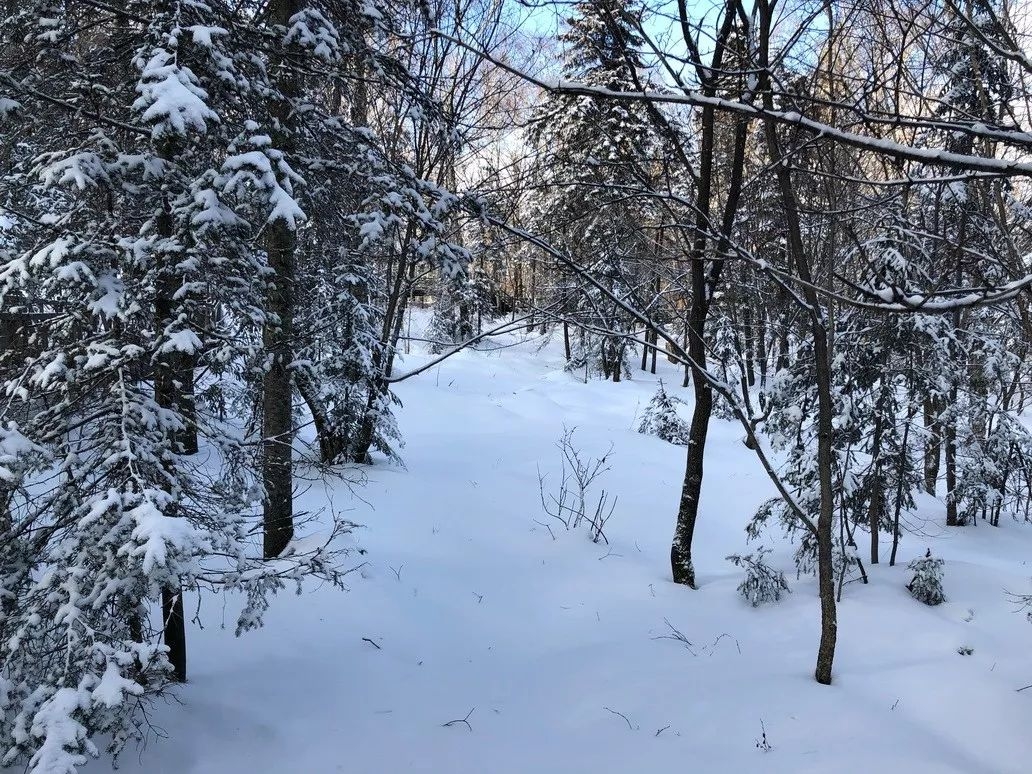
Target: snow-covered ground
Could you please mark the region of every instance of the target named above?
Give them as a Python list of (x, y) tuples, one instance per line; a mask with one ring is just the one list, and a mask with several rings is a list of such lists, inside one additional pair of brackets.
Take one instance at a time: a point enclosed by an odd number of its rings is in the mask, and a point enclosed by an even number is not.
[[(334, 507), (363, 525), (357, 539), (367, 553), (346, 594), (326, 587), (276, 599), (263, 630), (235, 639), (218, 602), (205, 603), (206, 629), (190, 628), (190, 683), (177, 692), (181, 703), (157, 706), (151, 720), (169, 736), (122, 755), (123, 774), (300, 774), (424, 772), (451, 774), (654, 772), (1026, 772), (1032, 770), (1032, 691), (1015, 690), (1032, 682), (1032, 627), (1005, 594), (1030, 591), (1032, 527), (1017, 524), (949, 530), (941, 528), (941, 506), (929, 498), (909, 520), (897, 567), (870, 567), (871, 585), (848, 584), (842, 602), (834, 686), (822, 687), (812, 680), (818, 629), (818, 604), (813, 579), (794, 580), (790, 547), (778, 534), (763, 537), (791, 581), (793, 593), (776, 605), (752, 610), (735, 592), (743, 574), (723, 557), (747, 550), (743, 526), (772, 488), (731, 423), (715, 421), (695, 547), (700, 590), (680, 588), (669, 581), (668, 556), (685, 450), (634, 432), (635, 419), (655, 391), (655, 377), (636, 372), (631, 382), (582, 384), (563, 372), (555, 345), (538, 352), (535, 340), (489, 352), (464, 352), (399, 387), (407, 469), (374, 467), (354, 498), (343, 485), (314, 484), (301, 496), (303, 509)], [(565, 425), (574, 427), (583, 450), (596, 455), (615, 445), (604, 487), (620, 498), (608, 530), (611, 546), (595, 545), (582, 533), (550, 532), (541, 525), (537, 467), (554, 483), (559, 458), (554, 443)], [(946, 561), (947, 604), (929, 609), (908, 597), (906, 563), (929, 547)], [(669, 390), (690, 401), (673, 366), (661, 364)], [(692, 641), (692, 650), (670, 638), (667, 621)], [(101, 760), (86, 771), (104, 772), (111, 764)], [(426, 361), (413, 354), (402, 369)]]

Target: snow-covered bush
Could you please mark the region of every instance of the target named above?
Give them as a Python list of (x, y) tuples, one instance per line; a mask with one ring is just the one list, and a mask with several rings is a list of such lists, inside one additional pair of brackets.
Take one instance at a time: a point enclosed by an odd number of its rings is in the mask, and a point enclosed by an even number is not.
[(913, 560), (908, 564), (908, 568), (914, 572), (914, 576), (906, 587), (913, 597), (927, 605), (934, 606), (940, 604), (946, 600), (942, 584), (944, 561), (940, 558), (932, 557), (930, 548), (924, 557)]
[(790, 592), (787, 581), (782, 571), (774, 569), (765, 563), (764, 558), (771, 551), (761, 546), (757, 550), (755, 554), (738, 555), (734, 554), (725, 558), (733, 564), (746, 570), (746, 578), (738, 585), (738, 591), (751, 606), (756, 607), (762, 604), (779, 601), (783, 595)]
[(646, 407), (638, 429), (639, 433), (655, 436), (670, 443), (681, 445), (687, 445), (689, 437), (689, 425), (678, 415), (676, 406), (684, 403), (680, 399), (667, 393), (660, 379), (657, 391)]

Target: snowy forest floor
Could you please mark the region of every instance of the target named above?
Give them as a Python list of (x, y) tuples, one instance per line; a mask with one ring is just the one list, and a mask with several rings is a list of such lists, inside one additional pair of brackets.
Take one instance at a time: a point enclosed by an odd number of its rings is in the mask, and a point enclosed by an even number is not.
[[(464, 352), (398, 387), (406, 469), (375, 465), (353, 496), (342, 482), (312, 483), (299, 497), (299, 508), (314, 511), (331, 506), (362, 526), (354, 537), (366, 552), (347, 592), (317, 587), (275, 599), (264, 629), (236, 640), (218, 601), (204, 605), (205, 629), (189, 628), (190, 682), (150, 717), (169, 737), (151, 740), (145, 750), (127, 749), (119, 763), (122, 774), (324, 774), (598, 772), (1027, 772), (1032, 764), (1032, 691), (1015, 690), (1032, 682), (1032, 627), (1006, 594), (1031, 590), (1032, 526), (1015, 523), (945, 530), (941, 504), (927, 497), (909, 518), (897, 565), (869, 567), (871, 585), (847, 584), (839, 613), (839, 646), (831, 688), (813, 682), (819, 611), (814, 579), (795, 580), (791, 545), (778, 533), (762, 537), (793, 589), (779, 604), (752, 609), (735, 592), (744, 574), (723, 557), (749, 551), (743, 527), (772, 489), (734, 424), (715, 420), (695, 547), (700, 590), (677, 587), (669, 579), (669, 548), (683, 471), (684, 449), (635, 432), (636, 418), (654, 393), (656, 377), (638, 372), (624, 383), (581, 382), (563, 372), (558, 341), (539, 351), (536, 337), (512, 347)], [(554, 487), (560, 462), (555, 442), (567, 425), (585, 452), (597, 456), (614, 444), (604, 488), (620, 498), (607, 531), (611, 546), (592, 544), (586, 532), (548, 534), (539, 498), (538, 465)], [(906, 593), (907, 562), (929, 548), (945, 560), (946, 605), (925, 608)], [(670, 392), (691, 401), (673, 365), (660, 366)], [(668, 621), (694, 643), (691, 650), (669, 637)], [(426, 362), (427, 355), (407, 356), (401, 370)], [(100, 760), (86, 772), (106, 772), (111, 763)]]

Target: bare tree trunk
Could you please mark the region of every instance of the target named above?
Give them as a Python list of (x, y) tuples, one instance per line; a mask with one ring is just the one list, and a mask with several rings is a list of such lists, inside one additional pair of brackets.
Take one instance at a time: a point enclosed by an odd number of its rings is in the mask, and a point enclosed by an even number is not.
[(722, 257), (728, 247), (738, 207), (742, 183), (747, 124), (739, 119), (734, 135), (730, 187), (723, 215), (721, 235), (717, 247), (712, 270), (708, 272), (706, 262), (707, 232), (710, 213), (715, 134), (715, 110), (704, 107), (702, 114), (702, 130), (699, 185), (696, 203), (696, 234), (690, 259), (692, 299), (687, 328), (687, 350), (690, 361), (695, 400), (689, 434), (686, 464), (674, 536), (671, 547), (671, 567), (674, 582), (696, 589), (696, 579), (692, 555), (692, 545), (697, 519), (704, 472), (704, 455), (713, 404), (713, 396), (706, 372), (705, 324), (709, 309), (709, 295), (719, 279)]
[[(819, 493), (819, 511), (816, 529), (818, 564), (818, 583), (821, 606), (821, 632), (814, 678), (821, 684), (831, 684), (837, 634), (837, 619), (833, 559), (834, 492), (832, 483), (834, 414), (831, 384), (831, 355), (828, 335), (821, 312), (821, 304), (806, 253), (790, 166), (786, 164), (775, 122), (767, 118), (764, 122), (765, 141), (778, 183), (783, 205), (789, 239), (789, 253), (802, 284), (801, 290), (806, 303), (814, 349), (815, 377), (818, 399), (817, 436), (817, 458)], [(762, 68), (769, 67), (769, 45), (772, 32), (772, 6), (764, 4), (761, 15), (759, 63)], [(769, 87), (770, 71), (764, 71), (765, 87), (762, 92), (764, 108), (773, 111), (773, 96)]]
[(368, 76), (365, 52), (360, 52), (353, 58), (354, 76), (355, 87), (353, 92), (350, 111), (352, 124), (357, 127), (365, 127), (369, 126), (368, 117)]
[(343, 454), (347, 446), (347, 439), (329, 417), (326, 407), (320, 399), (317, 393), (316, 385), (302, 373), (296, 373), (294, 382), (300, 395), (305, 402), (312, 417), (320, 450), (320, 460), (325, 463), (333, 463)]
[[(871, 539), (871, 564), (879, 564), (879, 531), (884, 501), (884, 483), (882, 479), (882, 442), (886, 423), (891, 419), (885, 416), (885, 407), (890, 386), (884, 375), (887, 362), (882, 358), (883, 376), (875, 406), (875, 423), (872, 436), (871, 454), (872, 470), (868, 516)], [(895, 416), (890, 420), (895, 422)]]
[[(830, 684), (837, 637), (837, 616), (834, 585), (833, 548), (834, 493), (832, 483), (833, 453), (832, 445), (834, 409), (831, 391), (831, 354), (828, 347), (827, 332), (819, 315), (820, 300), (815, 291), (809, 267), (806, 261), (789, 169), (780, 163), (781, 157), (775, 136), (771, 146), (790, 224), (790, 240), (800, 277), (803, 281), (805, 298), (811, 310), (811, 334), (814, 339), (815, 373), (818, 396), (817, 464), (820, 496), (817, 526), (818, 582), (821, 605), (821, 632), (815, 675), (818, 684)], [(767, 121), (768, 136), (773, 136), (775, 129), (773, 123)]]
[[(408, 260), (404, 252), (400, 258), (396, 277), (387, 304), (380, 340), (386, 345), (386, 364), (382, 366), (378, 359), (376, 365), (381, 368), (382, 373), (388, 376), (393, 372), (393, 365), (401, 335), (405, 315), (410, 306), (415, 285), (416, 261)], [(409, 244), (414, 234), (412, 223), (407, 228), (405, 244)]]
[(776, 359), (776, 370), (780, 371), (788, 368), (789, 362), (789, 352), (790, 350), (788, 325), (783, 327), (778, 340), (779, 346), (778, 353)]
[(268, 558), (279, 556), (293, 537), (292, 443), (293, 439), (292, 412), (291, 344), (293, 307), (292, 289), (294, 269), (294, 234), (283, 224), (269, 226), (267, 240), (270, 267), (274, 273), (268, 292), (268, 308), (278, 320), (265, 324), (263, 340), (271, 359), (263, 379), (263, 474), (266, 493), (264, 508), (264, 555)]
[(944, 409), (940, 402), (931, 397), (926, 397), (923, 401), (923, 410), (924, 426), (927, 436), (924, 449), (924, 463), (923, 467), (925, 491), (935, 497), (939, 474), (942, 444), (941, 427), (938, 419), (940, 414)]
[(754, 361), (754, 337), (751, 302), (747, 299), (743, 309), (744, 347), (744, 356), (745, 376), (748, 387), (752, 387), (756, 384)]
[(176, 372), (180, 385), (178, 389), (180, 396), (180, 412), (185, 424), (181, 437), (183, 452), (188, 455), (197, 454), (199, 450), (196, 420), (196, 392), (195, 375), (197, 360), (195, 353), (181, 355), (178, 359), (179, 367)]
[[(371, 451), (375, 438), (377, 413), (375, 409), (376, 405), (389, 391), (389, 383), (384, 379), (376, 379), (369, 387), (362, 421), (357, 432), (351, 442), (349, 453), (350, 461), (360, 464), (369, 464), (371, 460)], [(389, 344), (386, 348), (386, 363), (381, 365), (381, 354), (374, 359), (374, 367), (387, 376), (392, 372), (405, 312), (410, 302), (415, 273), (415, 262), (409, 261), (407, 265), (408, 279), (403, 285), (398, 284), (397, 297), (391, 305), (392, 317), (384, 321), (385, 330), (384, 335)], [(399, 268), (399, 280), (403, 271)]]
[(528, 333), (532, 332), (536, 326), (535, 313), (536, 309), (537, 259), (532, 257), (531, 262), (529, 298), (529, 314), (526, 329)]
[(173, 668), (173, 677), (175, 682), (185, 683), (187, 679), (187, 658), (184, 608), (182, 591), (178, 588), (164, 587), (162, 593), (163, 639), (168, 651), (169, 661)]
[[(172, 668), (172, 678), (177, 682), (187, 682), (187, 643), (186, 618), (183, 613), (183, 589), (177, 581), (161, 587), (162, 637), (168, 650), (168, 661)], [(180, 412), (182, 384), (175, 380), (184, 359), (179, 353), (165, 352), (159, 355), (154, 372), (154, 400), (161, 408)], [(176, 284), (169, 256), (159, 253), (155, 285), (154, 316), (160, 330), (165, 329), (178, 315), (180, 304), (175, 298)], [(168, 200), (163, 197), (161, 211), (156, 219), (157, 233), (166, 239), (172, 237), (172, 217)], [(174, 454), (179, 452), (183, 431), (168, 432), (168, 440)], [(157, 155), (167, 160), (175, 156), (171, 141), (162, 143)], [(196, 427), (190, 427), (195, 451), (197, 444)], [(175, 503), (168, 506), (170, 512), (175, 512)]]
[[(945, 423), (944, 440), (944, 448), (946, 483), (946, 520), (947, 526), (960, 526), (961, 524), (958, 512), (958, 505), (956, 497), (957, 477), (957, 452), (956, 421), (951, 418)], [(950, 396), (950, 403), (954, 406), (957, 398), (956, 389), (952, 389)]]
[(870, 533), (870, 547), (871, 565), (879, 564), (879, 530), (883, 497), (883, 485), (881, 479), (881, 439), (883, 430), (884, 421), (880, 413), (875, 416), (875, 424), (872, 443), (872, 466), (873, 464), (868, 506), (868, 518)]
[(759, 368), (759, 382), (761, 387), (766, 387), (766, 382), (768, 362), (767, 338), (766, 314), (762, 308), (760, 308), (757, 315), (758, 329), (756, 338), (757, 348), (757, 357)]
[(892, 546), (889, 563), (890, 567), (895, 566), (900, 535), (899, 525), (903, 501), (905, 478), (905, 467), (908, 454), (908, 445), (910, 426), (914, 420), (916, 413), (916, 407), (908, 413), (907, 422), (904, 429), (900, 451), (900, 455), (894, 507)]
[[(688, 315), (686, 313), (684, 323), (684, 334), (682, 342), (682, 353), (687, 353), (689, 349)], [(685, 361), (684, 370), (684, 374), (682, 386), (686, 388), (691, 384), (691, 379), (692, 369), (690, 364)]]
[(700, 173), (696, 203), (696, 234), (690, 260), (692, 298), (686, 329), (687, 351), (692, 364), (691, 375), (694, 392), (694, 406), (689, 432), (686, 465), (671, 552), (672, 577), (674, 582), (696, 589), (696, 578), (692, 555), (692, 544), (697, 518), (704, 471), (704, 454), (713, 403), (712, 390), (705, 373), (706, 355), (704, 332), (707, 310), (706, 230), (711, 206), (711, 183), (713, 163), (715, 111), (711, 108), (705, 108), (701, 115), (702, 127)]
[[(962, 522), (959, 512), (956, 494), (957, 483), (957, 420), (955, 413), (959, 395), (957, 387), (955, 383), (950, 389), (945, 420), (944, 441), (944, 459), (946, 471), (946, 526), (960, 526)], [(967, 216), (966, 211), (961, 218), (955, 249), (955, 281), (958, 287), (963, 280), (963, 257), (961, 251), (967, 239)], [(962, 325), (961, 311), (957, 309), (952, 312), (952, 321), (954, 330), (960, 332)]]
[[(279, 219), (267, 226), (265, 245), (272, 276), (268, 282), (266, 303), (271, 319), (263, 326), (263, 344), (270, 359), (263, 381), (263, 473), (265, 496), (263, 520), (264, 532), (264, 556), (269, 559), (280, 555), (293, 537), (292, 416), (292, 342), (293, 328), (296, 234), (286, 221)], [(281, 69), (276, 79), (284, 98), (271, 102), (271, 112), (278, 125), (273, 133), (275, 146), (287, 154), (294, 149), (289, 126), (292, 122), (290, 99), (298, 92), (297, 75)], [(300, 10), (300, 0), (271, 0), (269, 21), (273, 24), (287, 26), (290, 18)], [(285, 62), (274, 63), (276, 68), (284, 68)]]
[(517, 261), (513, 270), (512, 319), (515, 320), (517, 315), (517, 308), (525, 299), (523, 277), (523, 265), (521, 261)]

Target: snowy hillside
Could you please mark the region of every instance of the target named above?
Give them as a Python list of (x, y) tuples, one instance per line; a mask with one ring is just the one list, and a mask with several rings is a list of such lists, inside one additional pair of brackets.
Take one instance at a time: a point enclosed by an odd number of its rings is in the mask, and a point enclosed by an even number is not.
[[(299, 506), (312, 511), (333, 507), (361, 525), (349, 593), (311, 587), (272, 606), (264, 629), (238, 639), (218, 626), (221, 602), (207, 601), (205, 630), (189, 630), (191, 677), (172, 703), (157, 706), (149, 718), (168, 738), (153, 738), (144, 751), (127, 750), (118, 764), (123, 774), (323, 774), (599, 772), (1026, 772), (1032, 759), (1032, 690), (1016, 691), (1032, 682), (1032, 627), (1006, 594), (1030, 591), (1032, 528), (1006, 520), (999, 529), (982, 526), (944, 530), (940, 505), (928, 497), (908, 519), (897, 566), (869, 567), (872, 584), (849, 583), (843, 592), (834, 685), (821, 687), (811, 677), (818, 634), (818, 601), (813, 578), (795, 579), (790, 547), (778, 533), (762, 537), (793, 589), (780, 603), (751, 609), (735, 591), (744, 574), (723, 557), (748, 550), (743, 526), (772, 488), (732, 423), (714, 422), (696, 546), (697, 592), (669, 582), (669, 551), (685, 450), (635, 432), (636, 418), (655, 391), (655, 377), (636, 372), (633, 381), (580, 383), (563, 372), (560, 352), (533, 339), (489, 352), (466, 351), (398, 387), (406, 469), (376, 465), (364, 487), (311, 483)], [(614, 445), (603, 487), (619, 499), (607, 530), (610, 546), (592, 543), (585, 533), (544, 528), (537, 468), (551, 487), (559, 471), (555, 442), (565, 426), (577, 428), (575, 438), (586, 454), (600, 455)], [(925, 607), (908, 596), (906, 563), (930, 548), (945, 560), (946, 605)], [(690, 402), (674, 367), (663, 363), (660, 370), (670, 391)], [(104, 759), (85, 771), (108, 771)], [(402, 370), (425, 361), (413, 354)]]

